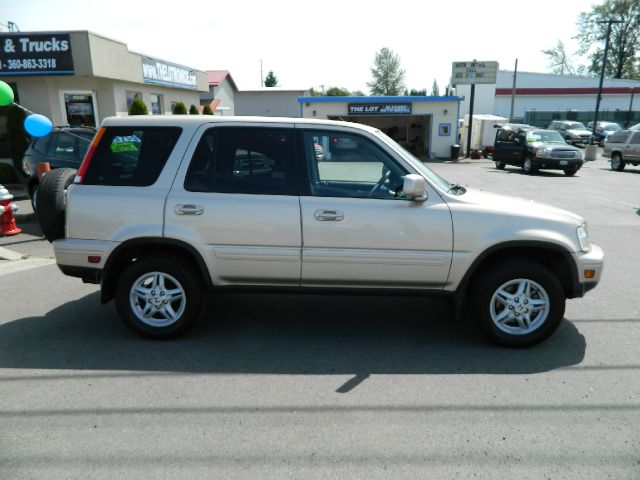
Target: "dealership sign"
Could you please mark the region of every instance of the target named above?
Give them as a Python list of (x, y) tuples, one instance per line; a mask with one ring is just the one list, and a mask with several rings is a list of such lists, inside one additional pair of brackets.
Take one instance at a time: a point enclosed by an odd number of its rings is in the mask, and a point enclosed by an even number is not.
[(348, 103), (348, 115), (410, 115), (412, 112), (412, 103)]
[(149, 83), (181, 88), (195, 89), (197, 86), (196, 75), (193, 69), (186, 67), (162, 61), (149, 57), (142, 57), (143, 79), (145, 83)]
[(0, 33), (0, 76), (9, 75), (30, 75), (73, 74), (74, 70), (69, 33), (48, 33), (44, 34), (14, 33)]
[(495, 84), (498, 67), (498, 62), (494, 61), (470, 61), (468, 62), (454, 62), (452, 66), (452, 78), (451, 83), (455, 85), (468, 84)]

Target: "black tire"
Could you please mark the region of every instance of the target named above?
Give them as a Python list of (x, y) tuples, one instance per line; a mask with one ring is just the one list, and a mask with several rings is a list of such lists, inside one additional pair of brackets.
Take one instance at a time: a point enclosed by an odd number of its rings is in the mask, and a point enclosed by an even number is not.
[(621, 171), (625, 168), (626, 162), (623, 161), (622, 156), (618, 153), (613, 153), (611, 157), (611, 159), (610, 166), (611, 170), (620, 172)]
[[(115, 297), (116, 306), (120, 316), (126, 325), (141, 336), (154, 339), (168, 339), (177, 337), (185, 333), (204, 312), (205, 296), (198, 277), (190, 268), (179, 261), (170, 257), (151, 256), (139, 260), (129, 265), (120, 275), (116, 286)], [(148, 285), (147, 295), (143, 296), (140, 289), (134, 290), (137, 286), (146, 290)], [(181, 291), (182, 295), (179, 299), (174, 292)], [(176, 318), (166, 318), (172, 313)], [(145, 314), (146, 307), (150, 307), (150, 311)], [(157, 280), (162, 276), (162, 284)]]
[(578, 169), (576, 168), (566, 168), (568, 169), (564, 169), (564, 174), (567, 176), (573, 176), (577, 173)]
[(51, 171), (45, 175), (40, 183), (37, 194), (36, 213), (40, 226), (45, 237), (48, 241), (52, 242), (65, 236), (65, 192), (72, 183), (77, 171), (69, 168), (59, 168)]
[(496, 160), (495, 161), (495, 165), (496, 169), (500, 170), (504, 170), (506, 166), (506, 164), (504, 161)]
[(528, 157), (523, 161), (522, 168), (524, 172), (524, 173), (530, 175), (534, 175), (537, 171), (537, 169), (534, 164), (532, 158)]
[[(562, 287), (556, 277), (548, 270), (539, 264), (526, 260), (513, 260), (496, 265), (475, 281), (472, 299), (479, 326), (483, 332), (491, 341), (507, 347), (526, 347), (539, 343), (553, 334), (558, 327), (564, 315), (566, 298)], [(530, 286), (529, 293), (516, 296), (519, 288), (522, 284)], [(512, 294), (511, 300), (498, 300), (498, 292)], [(501, 315), (505, 316), (505, 320), (499, 319)]]

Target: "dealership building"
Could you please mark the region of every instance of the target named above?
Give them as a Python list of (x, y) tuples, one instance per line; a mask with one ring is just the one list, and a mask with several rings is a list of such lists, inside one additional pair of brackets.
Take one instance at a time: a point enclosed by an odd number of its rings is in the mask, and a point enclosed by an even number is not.
[(304, 118), (333, 119), (360, 123), (372, 126), (381, 130), (417, 156), (436, 157), (449, 157), (457, 135), (460, 98), (455, 96), (402, 96), (344, 97), (328, 96), (322, 97), (308, 96), (298, 98), (300, 116)]
[(18, 102), (27, 109), (48, 116), (55, 125), (77, 125), (98, 126), (105, 117), (127, 115), (131, 104), (137, 98), (142, 99), (147, 106), (150, 114), (171, 114), (176, 103), (183, 102), (187, 107), (200, 104), (200, 94), (209, 90), (206, 72), (129, 51), (126, 44), (86, 31), (68, 31), (64, 32), (24, 32), (0, 33), (0, 78), (12, 86)]

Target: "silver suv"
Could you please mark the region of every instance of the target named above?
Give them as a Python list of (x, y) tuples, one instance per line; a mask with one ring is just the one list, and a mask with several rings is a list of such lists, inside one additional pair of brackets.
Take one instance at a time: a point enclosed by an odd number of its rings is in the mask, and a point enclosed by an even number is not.
[[(444, 293), (452, 298), (458, 315), (466, 308), (491, 340), (508, 346), (526, 346), (542, 341), (555, 331), (563, 317), (566, 298), (579, 297), (597, 285), (603, 268), (603, 251), (590, 243), (584, 218), (549, 206), (454, 185), (441, 178), (378, 129), (352, 123), (280, 118), (165, 117), (106, 118), (71, 185), (73, 171), (45, 177), (42, 191), (52, 192), (66, 212), (62, 234), (53, 235), (56, 260), (62, 272), (101, 285), (102, 303), (114, 299), (123, 321), (139, 334), (155, 338), (173, 337), (185, 332), (203, 313), (208, 291), (237, 287), (281, 289), (300, 291), (354, 291)], [(325, 155), (317, 154), (319, 144)]]
[(613, 133), (606, 139), (603, 150), (603, 156), (610, 159), (610, 169), (616, 171), (622, 171), (628, 163), (634, 166), (640, 165), (640, 131), (626, 130)]

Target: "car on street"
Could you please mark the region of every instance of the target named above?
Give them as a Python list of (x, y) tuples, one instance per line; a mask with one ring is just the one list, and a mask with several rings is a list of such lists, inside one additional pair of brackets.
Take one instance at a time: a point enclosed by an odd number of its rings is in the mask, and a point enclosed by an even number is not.
[(49, 163), (51, 169), (62, 168), (78, 168), (97, 130), (90, 127), (56, 127), (49, 135), (33, 139), (25, 152), (22, 162), (22, 169), (26, 176), (24, 182), (25, 186), (35, 210), (37, 202), (38, 191), (40, 183), (37, 168), (38, 163)]
[(586, 145), (591, 142), (592, 134), (581, 122), (562, 120), (557, 120), (550, 123), (547, 129), (558, 131), (567, 142), (575, 145), (579, 144)]
[(603, 156), (610, 159), (610, 169), (616, 171), (622, 171), (628, 163), (634, 166), (640, 165), (640, 131), (627, 130), (623, 130), (610, 135), (606, 141), (603, 150)]
[[(206, 310), (207, 292), (233, 289), (354, 294), (361, 291), (389, 294), (408, 293), (446, 295), (458, 316), (466, 311), (490, 340), (506, 346), (523, 347), (543, 341), (557, 329), (564, 315), (566, 299), (580, 297), (598, 285), (605, 260), (601, 249), (590, 242), (586, 220), (578, 215), (539, 203), (464, 187), (441, 178), (379, 129), (354, 123), (295, 118), (171, 116), (135, 116), (105, 119), (79, 169), (57, 169), (44, 177), (36, 212), (45, 236), (53, 243), (57, 264), (63, 273), (100, 286), (102, 303), (113, 300), (124, 323), (139, 335), (157, 339), (176, 337), (186, 332), (205, 311), (215, 312), (215, 304)], [(334, 162), (319, 159), (314, 144), (330, 144), (335, 137), (351, 151), (350, 161)], [(239, 153), (243, 159), (258, 158), (270, 169), (235, 168)], [(429, 312), (399, 312), (422, 320)]]
[(604, 146), (604, 142), (609, 135), (623, 129), (618, 123), (614, 122), (599, 121), (597, 123), (595, 131), (593, 131), (593, 122), (589, 122), (587, 125), (588, 130), (594, 132), (595, 139), (602, 148)]
[(534, 174), (541, 169), (552, 169), (563, 170), (566, 176), (573, 176), (583, 166), (584, 156), (581, 149), (568, 144), (556, 130), (547, 130), (524, 126), (504, 125), (497, 131), (493, 151), (493, 158), (496, 168), (502, 170), (508, 165), (520, 166), (525, 174)]

